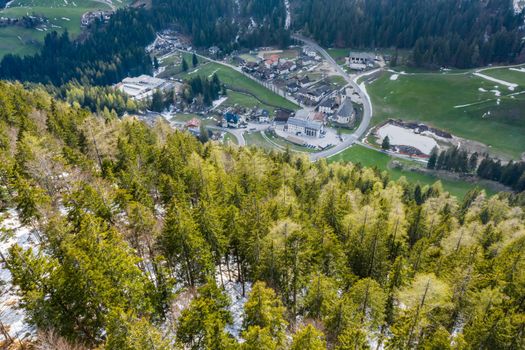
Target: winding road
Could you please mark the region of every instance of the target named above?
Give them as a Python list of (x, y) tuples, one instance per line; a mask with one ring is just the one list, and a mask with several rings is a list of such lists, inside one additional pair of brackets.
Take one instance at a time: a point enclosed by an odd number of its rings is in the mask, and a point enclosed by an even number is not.
[(364, 135), (368, 128), (372, 117), (372, 107), (370, 99), (367, 93), (356, 82), (360, 76), (370, 74), (374, 72), (368, 72), (354, 77), (353, 79), (322, 47), (312, 40), (296, 34), (293, 38), (310, 46), (320, 53), (323, 57), (348, 83), (359, 95), (363, 103), (363, 114), (360, 125), (354, 133), (347, 135), (344, 141), (334, 147), (327, 150), (311, 154), (310, 159), (314, 161), (324, 158), (328, 158), (341, 152), (352, 146), (356, 142)]

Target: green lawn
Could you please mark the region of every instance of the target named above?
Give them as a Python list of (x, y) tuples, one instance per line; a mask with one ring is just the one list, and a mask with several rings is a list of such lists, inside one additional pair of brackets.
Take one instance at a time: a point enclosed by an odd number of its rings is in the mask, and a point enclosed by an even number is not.
[(232, 133), (226, 132), (224, 136), (224, 143), (227, 144), (231, 142), (232, 143), (238, 145), (238, 141), (236, 137)]
[[(481, 73), (510, 83), (517, 84), (525, 88), (525, 71), (520, 72), (513, 70), (509, 68), (498, 68), (492, 69), (485, 70)], [(525, 69), (525, 65), (520, 67), (514, 67), (518, 69), (521, 68)]]
[(313, 153), (318, 152), (318, 150), (301, 146), (293, 143), (279, 136), (275, 135), (271, 135), (267, 133), (266, 132), (266, 136), (273, 142), (281, 147), (285, 149), (286, 149), (287, 146), (292, 151), (304, 153)]
[(246, 108), (252, 108), (254, 107), (267, 109), (273, 115), (275, 108), (262, 103), (252, 96), (233, 91), (229, 90), (228, 93), (228, 99), (224, 102), (222, 106), (233, 106), (237, 105), (242, 106)]
[(261, 148), (265, 150), (274, 150), (277, 148), (276, 147), (264, 139), (264, 138), (261, 134), (261, 132), (254, 132), (252, 133), (248, 132), (243, 135), (247, 145), (250, 146), (255, 146)]
[[(383, 171), (387, 171), (392, 179), (396, 180), (403, 176), (410, 182), (414, 183), (418, 183), (422, 185), (430, 185), (440, 180), (444, 189), (459, 198), (463, 198), (466, 193), (477, 185), (468, 182), (440, 179), (430, 175), (398, 169), (390, 169), (389, 164), (393, 158), (386, 154), (357, 145), (354, 146), (330, 158), (328, 162), (345, 162), (360, 163), (364, 166), (369, 167), (376, 167)], [(481, 187), (490, 195), (496, 193), (487, 187)], [(400, 161), (405, 163), (407, 161)]]
[[(83, 13), (95, 10), (109, 10), (110, 8), (107, 4), (89, 0), (17, 0), (10, 4), (9, 8), (0, 10), (0, 16), (4, 17), (17, 18), (28, 15), (42, 15), (48, 18), (49, 22), (45, 25), (47, 30), (40, 31), (36, 29), (29, 29), (13, 26), (0, 28), (0, 57), (8, 53), (14, 53), (22, 55), (33, 54), (38, 51), (46, 34), (53, 31), (62, 32), (67, 29), (72, 37), (76, 37), (81, 31), (80, 24), (80, 20)], [(125, 5), (128, 1), (121, 2), (115, 1), (114, 4), (118, 7)]]
[[(497, 97), (491, 90), (495, 89), (496, 83), (480, 78), (469, 73), (463, 74), (444, 74), (438, 73), (399, 75), (398, 80), (391, 80), (392, 73), (384, 72), (381, 77), (366, 86), (372, 100), (374, 112), (373, 123), (377, 124), (389, 118), (417, 121), (423, 122), (448, 131), (458, 136), (484, 143), (490, 146), (494, 154), (518, 159), (525, 148), (525, 95), (508, 96), (521, 90), (510, 91), (504, 86), (498, 86), (502, 97)], [(454, 107), (473, 104), (459, 109)], [(492, 112), (487, 119), (485, 113)], [(480, 88), (488, 91), (483, 93)], [(516, 74), (525, 74), (518, 72), (512, 72)]]
[(221, 81), (227, 85), (246, 90), (257, 96), (262, 100), (273, 105), (288, 109), (297, 110), (299, 107), (280, 96), (274, 93), (253, 80), (236, 71), (229, 67), (213, 62), (207, 62), (209, 63), (202, 64), (188, 72), (180, 75), (183, 78), (190, 78), (196, 74), (197, 74), (203, 77), (211, 78), (213, 74), (217, 74)]

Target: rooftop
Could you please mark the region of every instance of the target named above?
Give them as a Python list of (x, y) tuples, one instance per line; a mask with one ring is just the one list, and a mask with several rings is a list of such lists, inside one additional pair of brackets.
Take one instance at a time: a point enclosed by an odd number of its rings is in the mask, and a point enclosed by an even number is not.
[(308, 120), (302, 119), (295, 117), (290, 117), (288, 120), (288, 124), (296, 125), (296, 126), (317, 130), (321, 130), (322, 128), (322, 124), (321, 122)]

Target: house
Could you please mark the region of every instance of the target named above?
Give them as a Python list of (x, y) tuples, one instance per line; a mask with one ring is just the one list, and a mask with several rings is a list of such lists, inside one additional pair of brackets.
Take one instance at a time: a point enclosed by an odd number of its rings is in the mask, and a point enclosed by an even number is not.
[(287, 91), (290, 93), (296, 93), (299, 89), (299, 84), (298, 86), (297, 82), (293, 81), (287, 85)]
[(323, 127), (322, 123), (318, 121), (308, 120), (296, 117), (290, 117), (287, 122), (286, 129), (287, 132), (296, 135), (303, 134), (307, 136), (314, 137), (318, 137), (321, 133)]
[(322, 85), (313, 90), (308, 90), (308, 91), (305, 97), (316, 103), (320, 102), (323, 97), (327, 95), (330, 91), (330, 87), (326, 85)]
[(260, 123), (268, 123), (270, 120), (270, 114), (268, 110), (264, 109), (258, 109), (252, 114), (252, 118), (254, 119)]
[(210, 47), (208, 51), (210, 55), (215, 56), (216, 56), (221, 52), (220, 48), (216, 46), (211, 46), (213, 47)]
[(288, 61), (281, 64), (278, 69), (280, 74), (287, 74), (296, 69), (296, 65), (292, 62), (290, 61)]
[(239, 128), (240, 124), (240, 116), (236, 114), (230, 112), (226, 112), (224, 116), (224, 121), (226, 122), (226, 126), (229, 128)]
[(367, 68), (368, 67), (373, 67), (375, 63), (376, 56), (372, 54), (368, 53), (358, 52), (350, 52), (348, 59), (348, 63), (351, 69), (359, 70), (363, 70)]
[(279, 108), (276, 112), (275, 116), (274, 121), (280, 123), (286, 123), (291, 116), (291, 112), (280, 109)]
[(299, 83), (300, 87), (304, 88), (305, 87), (309, 84), (310, 84), (310, 80), (308, 76), (305, 76), (299, 80)]
[(317, 52), (311, 47), (310, 46), (306, 46), (304, 47), (303, 48), (303, 54), (309, 57), (314, 58), (317, 56)]
[(335, 98), (327, 98), (320, 103), (318, 107), (319, 112), (323, 113), (327, 115), (331, 115), (334, 113), (334, 109), (337, 107), (337, 103)]
[(192, 119), (186, 123), (186, 127), (189, 128), (199, 128), (201, 123), (200, 124), (200, 120), (196, 118), (194, 118)]
[(339, 124), (349, 124), (355, 120), (355, 112), (351, 99), (346, 98), (337, 112), (332, 118), (333, 121)]

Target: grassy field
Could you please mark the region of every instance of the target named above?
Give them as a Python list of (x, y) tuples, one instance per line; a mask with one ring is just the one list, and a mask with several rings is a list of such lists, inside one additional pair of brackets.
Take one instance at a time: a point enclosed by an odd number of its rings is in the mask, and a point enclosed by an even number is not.
[(261, 132), (254, 132), (252, 133), (248, 132), (243, 135), (246, 142), (247, 146), (254, 146), (267, 150), (276, 150), (275, 146), (268, 142), (261, 134)]
[(228, 93), (228, 99), (224, 102), (222, 106), (236, 106), (234, 105), (242, 106), (248, 108), (254, 108), (252, 107), (262, 108), (268, 110), (272, 115), (276, 108), (269, 106), (262, 103), (252, 96), (233, 91), (229, 90)]
[(238, 145), (238, 141), (236, 137), (232, 133), (226, 132), (224, 136), (224, 140), (223, 140), (225, 144), (232, 143), (236, 145)]
[(190, 78), (196, 74), (197, 74), (203, 77), (211, 78), (213, 74), (217, 74), (221, 81), (227, 85), (235, 86), (240, 89), (243, 89), (257, 96), (262, 100), (275, 106), (288, 109), (297, 110), (299, 107), (264, 87), (258, 83), (229, 67), (213, 62), (210, 62), (200, 65), (195, 69), (178, 76), (182, 78)]
[[(444, 180), (430, 175), (398, 169), (390, 169), (389, 164), (393, 158), (386, 154), (357, 145), (354, 146), (341, 153), (329, 158), (329, 162), (347, 162), (360, 163), (364, 166), (371, 167), (376, 167), (382, 171), (387, 171), (392, 179), (396, 180), (403, 176), (410, 182), (422, 185), (430, 185), (440, 180), (444, 189), (459, 198), (463, 198), (468, 191), (477, 186), (474, 184), (462, 181)], [(486, 187), (481, 186), (490, 196), (495, 192)]]
[[(454, 74), (428, 73), (404, 75), (399, 75), (396, 81), (391, 79), (392, 72), (384, 72), (379, 78), (374, 80), (367, 85), (367, 89), (371, 97), (374, 109), (373, 123), (378, 123), (387, 119), (392, 118), (423, 122), (448, 131), (458, 136), (478, 141), (490, 146), (494, 154), (518, 159), (525, 148), (525, 95), (515, 94), (525, 90), (522, 86), (510, 92), (506, 86), (500, 86), (496, 89), (498, 84), (478, 77), (470, 73)], [(496, 90), (500, 93), (501, 97), (496, 96)], [(517, 75), (525, 73), (513, 72)]]
[[(496, 68), (492, 69), (485, 70), (481, 73), (507, 82), (518, 84), (525, 89), (525, 71), (520, 71), (512, 70), (509, 68)], [(515, 67), (515, 69), (521, 68), (525, 69), (525, 65), (519, 67)]]
[[(36, 29), (30, 29), (14, 26), (0, 28), (0, 58), (8, 53), (16, 53), (21, 55), (32, 54), (38, 51), (45, 36), (49, 32), (53, 31), (62, 32), (67, 29), (72, 38), (76, 36), (81, 32), (80, 20), (83, 13), (96, 10), (110, 10), (110, 6), (104, 3), (90, 0), (15, 0), (9, 8), (0, 10), (0, 17), (18, 18), (28, 15), (41, 15), (47, 17), (49, 21), (40, 31)], [(123, 6), (130, 1), (125, 0), (122, 2), (114, 1), (116, 7)]]

